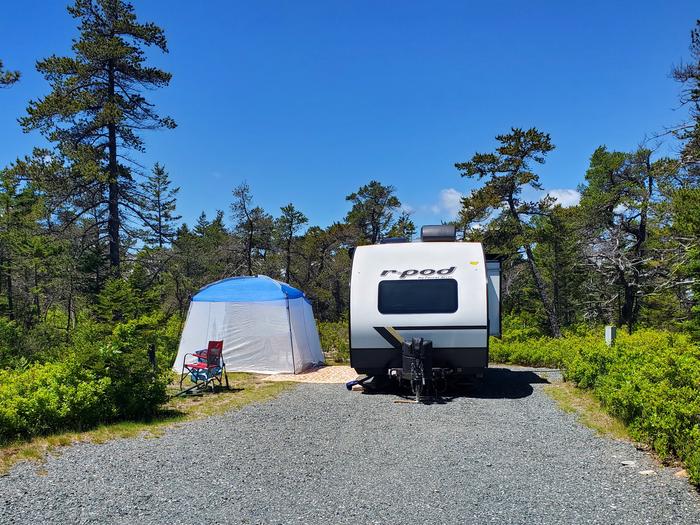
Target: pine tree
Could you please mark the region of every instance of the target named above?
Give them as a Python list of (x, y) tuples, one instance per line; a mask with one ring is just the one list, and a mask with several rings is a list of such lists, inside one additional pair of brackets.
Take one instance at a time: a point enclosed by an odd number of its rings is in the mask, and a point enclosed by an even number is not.
[(390, 237), (405, 238), (411, 241), (416, 232), (415, 223), (410, 218), (410, 214), (403, 212), (389, 231), (387, 232), (386, 237)]
[(385, 237), (394, 224), (394, 215), (401, 204), (395, 194), (396, 190), (393, 186), (386, 186), (374, 180), (361, 187), (357, 191), (346, 196), (346, 200), (352, 202), (353, 206), (346, 216), (346, 222), (355, 226), (361, 232), (364, 242), (375, 244)]
[(683, 86), (680, 98), (680, 103), (688, 108), (691, 120), (680, 125), (675, 131), (676, 136), (683, 141), (684, 145), (681, 158), (684, 165), (693, 166), (698, 170), (700, 163), (700, 20), (696, 20), (696, 27), (691, 31), (691, 39), (690, 50), (692, 61), (674, 68), (672, 72), (673, 78)]
[(546, 198), (534, 203), (523, 200), (521, 194), (526, 185), (536, 190), (542, 190), (538, 175), (531, 170), (531, 162), (543, 164), (547, 154), (554, 149), (548, 134), (543, 133), (534, 128), (525, 131), (514, 127), (511, 133), (495, 137), (500, 144), (494, 153), (476, 153), (469, 162), (454, 164), (463, 177), (482, 179), (489, 178), (484, 185), (463, 199), (463, 206), (467, 211), (464, 215), (478, 221), (502, 209), (517, 235), (517, 244), (524, 250), (534, 283), (547, 316), (549, 327), (553, 336), (557, 337), (561, 335), (559, 320), (534, 255), (532, 241), (529, 236), (529, 217), (546, 213), (551, 203), (551, 199)]
[(19, 80), (20, 76), (19, 71), (13, 71), (4, 69), (2, 60), (0, 60), (0, 88), (7, 87), (15, 83)]
[(156, 163), (152, 171), (142, 185), (142, 190), (144, 194), (143, 211), (143, 216), (147, 232), (145, 236), (146, 243), (162, 248), (171, 241), (176, 231), (176, 222), (182, 217), (175, 214), (176, 206), (176, 198), (180, 188), (171, 188), (171, 182), (167, 173), (162, 165)]
[(19, 120), (26, 131), (38, 129), (80, 167), (83, 187), (89, 181), (98, 186), (105, 197), (102, 204), (107, 206), (107, 225), (110, 264), (114, 275), (119, 273), (120, 263), (122, 211), (139, 212), (135, 204), (132, 172), (126, 164), (129, 151), (143, 152), (144, 147), (140, 131), (176, 127), (172, 118), (159, 116), (143, 94), (145, 90), (167, 86), (171, 78), (169, 73), (145, 64), (145, 48), (153, 46), (167, 53), (167, 43), (162, 29), (152, 23), (139, 23), (131, 5), (121, 0), (77, 0), (67, 10), (79, 23), (80, 36), (72, 45), (74, 56), (59, 57), (55, 55), (37, 62), (37, 69), (50, 82), (51, 92), (42, 99), (30, 102), (27, 116)]
[(234, 201), (231, 205), (231, 211), (236, 222), (235, 231), (242, 243), (245, 256), (245, 267), (248, 275), (254, 275), (254, 267), (256, 262), (265, 258), (268, 251), (271, 247), (271, 241), (273, 229), (273, 218), (260, 207), (252, 207), (252, 194), (248, 184), (244, 182), (233, 190)]
[(291, 269), (292, 255), (292, 245), (298, 232), (304, 225), (308, 223), (308, 219), (303, 213), (296, 209), (292, 203), (281, 208), (282, 215), (275, 220), (275, 227), (280, 244), (284, 254), (285, 268), (284, 279), (291, 284), (292, 281)]

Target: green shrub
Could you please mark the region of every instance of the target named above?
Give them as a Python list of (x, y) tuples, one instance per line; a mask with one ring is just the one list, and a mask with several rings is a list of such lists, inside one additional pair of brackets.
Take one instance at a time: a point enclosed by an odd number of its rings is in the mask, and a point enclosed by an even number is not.
[(159, 334), (159, 338), (157, 348), (157, 353), (158, 363), (163, 366), (172, 366), (177, 355), (181, 332), (183, 325), (183, 320), (177, 315), (172, 315), (166, 322)]
[(67, 334), (65, 329), (56, 327), (46, 323), (41, 323), (26, 331), (24, 336), (22, 346), (25, 354), (33, 361), (43, 362), (60, 360), (66, 352), (67, 344)]
[(95, 323), (84, 323), (74, 335), (73, 351), (75, 358), (84, 368), (92, 370), (100, 377), (110, 378), (110, 386), (107, 393), (116, 408), (115, 417), (121, 419), (137, 419), (150, 417), (167, 398), (165, 390), (169, 377), (170, 362), (160, 362), (158, 369), (154, 369), (148, 358), (148, 348), (154, 344), (157, 350), (162, 343), (160, 329), (164, 321), (158, 314), (151, 316), (146, 316), (116, 325), (110, 334), (106, 332), (106, 326)]
[(108, 377), (100, 378), (93, 372), (84, 370), (72, 359), (57, 363), (37, 364), (25, 370), (0, 370), (0, 442), (7, 442), (18, 438), (44, 434), (57, 430), (86, 428), (114, 416), (115, 408), (106, 394), (112, 383)]
[(544, 335), (537, 326), (534, 326), (530, 319), (520, 315), (509, 314), (511, 315), (504, 315), (502, 319), (502, 324), (503, 340), (508, 342), (523, 341), (535, 338), (538, 338)]
[(527, 366), (544, 366), (558, 368), (563, 367), (567, 361), (573, 358), (576, 349), (585, 338), (573, 337), (565, 340), (545, 337), (539, 337), (531, 339), (510, 339), (506, 337), (502, 339), (491, 338), (489, 350), (490, 359), (494, 362), (519, 364)]
[(678, 457), (684, 462), (694, 483), (700, 484), (700, 349), (687, 335), (657, 330), (640, 330), (631, 335), (619, 333), (615, 346), (609, 347), (604, 343), (601, 329), (593, 333), (566, 336), (559, 339), (543, 338), (523, 339), (519, 337), (492, 340), (490, 352), (493, 361), (535, 366), (556, 366), (565, 368), (565, 377), (581, 388), (590, 389), (608, 411), (626, 424), (635, 438), (650, 444), (661, 458)]
[(326, 358), (334, 361), (340, 363), (349, 361), (349, 327), (347, 319), (336, 322), (319, 322), (318, 324), (321, 346), (324, 351)]
[[(4, 442), (68, 429), (79, 430), (91, 427), (99, 423), (123, 419), (141, 419), (151, 417), (167, 398), (165, 389), (170, 376), (170, 360), (176, 340), (172, 331), (164, 330), (168, 326), (161, 314), (154, 314), (114, 325), (113, 329), (108, 325), (82, 320), (71, 334), (71, 341), (51, 353), (58, 361), (47, 363), (33, 363), (25, 359), (13, 358), (12, 368), (0, 371), (0, 441)], [(37, 339), (47, 344), (61, 344), (61, 338), (53, 339), (54, 332), (46, 326), (40, 331), (48, 336)], [(156, 355), (164, 356), (156, 369), (147, 356), (150, 345), (156, 346)], [(12, 336), (12, 327), (5, 324), (4, 328)], [(50, 346), (42, 351), (49, 356)], [(3, 326), (0, 322), (0, 337), (2, 337)]]

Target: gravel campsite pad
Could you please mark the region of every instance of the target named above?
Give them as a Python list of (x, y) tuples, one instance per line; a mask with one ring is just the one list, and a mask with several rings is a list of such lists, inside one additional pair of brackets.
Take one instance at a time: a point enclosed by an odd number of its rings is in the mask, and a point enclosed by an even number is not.
[(340, 384), (299, 384), (272, 401), (208, 419), (174, 426), (158, 439), (120, 439), (100, 445), (83, 444), (69, 447), (43, 465), (22, 464), (0, 479), (1, 523), (553, 523), (700, 524), (700, 498), (693, 488), (632, 445), (600, 437), (558, 408), (542, 390), (543, 380), (533, 372), (522, 369), (493, 368), (485, 385), (468, 396), (445, 400), (444, 404), (420, 405), (393, 403), (397, 396), (350, 393)]

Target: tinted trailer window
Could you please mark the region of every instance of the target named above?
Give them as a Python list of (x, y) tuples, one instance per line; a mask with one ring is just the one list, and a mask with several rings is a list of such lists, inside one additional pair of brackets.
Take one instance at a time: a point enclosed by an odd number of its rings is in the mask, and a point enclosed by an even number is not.
[(429, 279), (425, 280), (408, 280), (402, 281), (394, 280), (380, 281), (378, 288), (378, 309), (381, 314), (419, 314), (442, 313), (455, 313), (458, 308), (458, 302), (457, 281), (453, 279)]

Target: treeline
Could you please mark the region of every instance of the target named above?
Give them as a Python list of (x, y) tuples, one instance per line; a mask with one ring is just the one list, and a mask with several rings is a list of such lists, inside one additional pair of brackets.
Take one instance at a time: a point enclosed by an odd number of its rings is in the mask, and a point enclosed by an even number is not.
[[(351, 209), (343, 219), (325, 228), (310, 226), (304, 213), (291, 203), (272, 213), (257, 206), (246, 182), (233, 189), (230, 210), (204, 211), (194, 225), (181, 224), (176, 208), (177, 191), (162, 164), (145, 171), (133, 158), (145, 149), (142, 131), (176, 127), (174, 119), (161, 115), (145, 96), (149, 90), (168, 86), (171, 74), (146, 64), (146, 48), (168, 52), (166, 36), (156, 24), (139, 22), (131, 5), (118, 0), (77, 0), (67, 9), (78, 22), (80, 34), (68, 56), (39, 59), (37, 69), (47, 80), (48, 92), (42, 99), (30, 101), (20, 124), (24, 131), (38, 130), (55, 147), (37, 150), (0, 171), (0, 315), (27, 330), (48, 322), (68, 333), (84, 314), (108, 322), (120, 322), (156, 307), (167, 317), (185, 315), (190, 296), (206, 283), (234, 275), (266, 274), (302, 288), (313, 301), (318, 316), (324, 320), (340, 320), (347, 314), (350, 247), (392, 236), (414, 237), (415, 225), (402, 210), (395, 188), (372, 181), (345, 197)], [(700, 50), (697, 29), (692, 33), (691, 62), (672, 72), (683, 87), (682, 103), (689, 107), (691, 120), (665, 134), (683, 146), (677, 158), (659, 157), (649, 147), (623, 153), (602, 146), (594, 152), (580, 188), (579, 204), (562, 208), (551, 196), (529, 200), (522, 195), (544, 192), (535, 169), (555, 147), (549, 135), (536, 129), (515, 129), (497, 138), (497, 149), (456, 164), (459, 175), (480, 181), (480, 186), (464, 198), (457, 225), (464, 239), (483, 241), (488, 252), (504, 257), (504, 311), (527, 316), (549, 333), (558, 337), (563, 327), (579, 324), (612, 323), (632, 329), (641, 325), (683, 327), (696, 317), (700, 202), (698, 195)], [(0, 67), (1, 85), (21, 89), (21, 73)], [(139, 307), (123, 303), (136, 297)]]
[(643, 148), (630, 152), (611, 151), (602, 146), (593, 153), (583, 183), (579, 185), (580, 201), (576, 206), (562, 207), (549, 194), (532, 202), (523, 197), (523, 191), (542, 192), (543, 188), (534, 169), (554, 147), (548, 135), (535, 129), (513, 131), (497, 138), (499, 145), (493, 153), (475, 154), (470, 161), (456, 164), (464, 177), (485, 179), (483, 185), (464, 198), (459, 224), (465, 238), (482, 240), (488, 252), (504, 257), (503, 299), (505, 312), (527, 315), (531, 324), (556, 337), (561, 336), (562, 328), (583, 324), (612, 324), (624, 327), (630, 332), (641, 325), (676, 329), (697, 326), (698, 262), (700, 199), (697, 165), (698, 152), (689, 141), (681, 158), (654, 158), (652, 150)]

